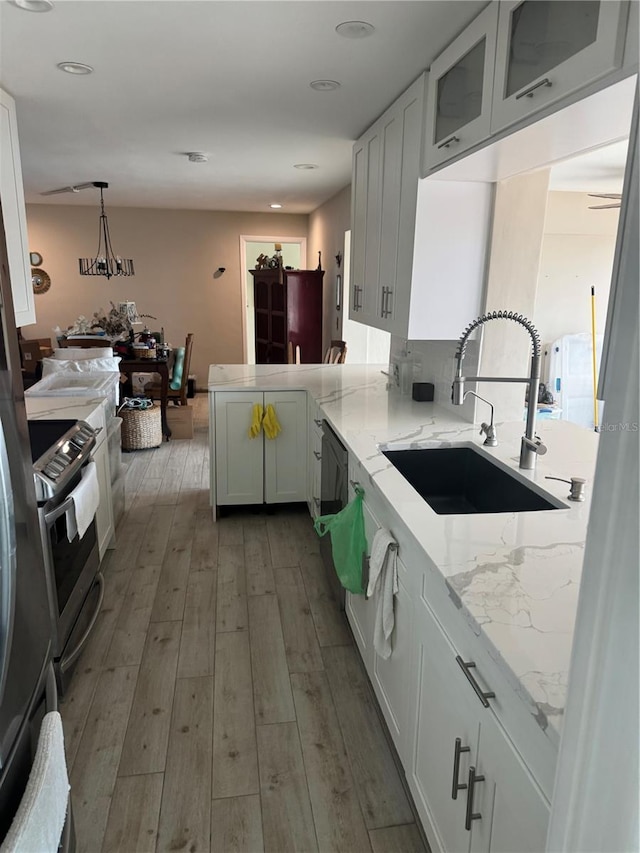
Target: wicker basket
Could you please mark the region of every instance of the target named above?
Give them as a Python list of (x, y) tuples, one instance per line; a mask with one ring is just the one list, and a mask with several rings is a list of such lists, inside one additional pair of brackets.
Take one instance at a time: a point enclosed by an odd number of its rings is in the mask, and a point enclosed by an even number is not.
[(162, 443), (161, 411), (159, 406), (154, 405), (151, 409), (121, 409), (119, 415), (123, 420), (121, 431), (122, 447), (123, 451), (131, 451), (159, 447)]
[(156, 359), (156, 348), (154, 347), (152, 348), (147, 348), (140, 351), (140, 357), (144, 359)]

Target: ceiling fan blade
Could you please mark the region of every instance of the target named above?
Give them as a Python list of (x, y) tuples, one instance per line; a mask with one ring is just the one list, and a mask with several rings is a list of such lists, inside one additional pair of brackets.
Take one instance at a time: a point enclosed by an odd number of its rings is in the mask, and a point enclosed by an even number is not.
[(589, 206), (588, 209), (596, 210), (607, 209), (620, 209), (622, 204), (607, 204), (595, 206)]
[(76, 184), (40, 193), (43, 196), (47, 196), (66, 193), (77, 193), (81, 190), (95, 186), (95, 182), (86, 182), (84, 183)]
[(599, 198), (620, 200), (622, 196), (620, 193), (588, 193), (589, 197)]

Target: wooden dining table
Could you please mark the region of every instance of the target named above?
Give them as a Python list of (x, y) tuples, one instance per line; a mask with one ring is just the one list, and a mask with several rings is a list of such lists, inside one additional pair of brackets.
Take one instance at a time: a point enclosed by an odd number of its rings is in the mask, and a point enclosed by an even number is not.
[(161, 378), (161, 389), (160, 393), (162, 433), (168, 441), (172, 433), (167, 421), (167, 407), (169, 378), (168, 359), (130, 358), (123, 357), (119, 365), (120, 372), (130, 377), (134, 373), (158, 373)]

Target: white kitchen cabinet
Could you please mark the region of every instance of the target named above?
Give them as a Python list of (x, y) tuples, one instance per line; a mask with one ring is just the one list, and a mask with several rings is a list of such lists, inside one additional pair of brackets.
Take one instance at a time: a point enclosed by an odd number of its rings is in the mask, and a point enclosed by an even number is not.
[(114, 527), (113, 508), (108, 443), (106, 436), (93, 452), (92, 457), (96, 465), (99, 489), (99, 504), (95, 515), (99, 555), (101, 561), (114, 536)]
[[(353, 594), (347, 591), (346, 596), (346, 614), (363, 661), (370, 678), (372, 674), (374, 656), (373, 645), (373, 635), (375, 619), (375, 606), (372, 599), (368, 599), (363, 595)], [(363, 584), (365, 588), (368, 581), (368, 559), (373, 538), (379, 526), (378, 522), (364, 500), (363, 502), (363, 513), (367, 546), (367, 553), (365, 563), (363, 567)], [(353, 500), (355, 494), (350, 486), (349, 500)]]
[(354, 145), (352, 184), (352, 263), (350, 279), (350, 318), (399, 335), (406, 333), (413, 252), (417, 190), (419, 175), (426, 74), (422, 74)]
[[(385, 660), (374, 651), (373, 658), (372, 684), (397, 752), (405, 766), (411, 751), (410, 731), (413, 718), (410, 713), (412, 662), (414, 635), (413, 621), (414, 603), (406, 584), (407, 569), (398, 556), (398, 591), (394, 600), (394, 629), (392, 635), (392, 655)], [(377, 592), (372, 601), (373, 606), (377, 607)]]
[(432, 169), (488, 138), (490, 132), (492, 92), (493, 88), (498, 17), (498, 2), (490, 4), (432, 64), (429, 73), (422, 174), (426, 175)]
[(0, 196), (3, 217), (16, 326), (20, 327), (35, 323), (36, 319), (29, 254), (25, 206), (15, 104), (14, 99), (0, 88)]
[[(305, 391), (264, 392), (258, 391), (215, 392), (213, 406), (215, 446), (215, 505), (294, 502), (307, 500), (307, 396)], [(262, 430), (256, 438), (250, 438), (248, 432), (251, 422), (253, 406), (257, 403), (266, 408), (269, 404), (273, 405), (282, 430), (274, 440), (267, 439)]]
[[(409, 680), (411, 672), (413, 637), (413, 600), (408, 590), (409, 582), (407, 569), (398, 556), (398, 567), (399, 589), (394, 601), (395, 622), (392, 637), (392, 655), (386, 660), (376, 653), (373, 643), (375, 619), (378, 600), (378, 590), (369, 600), (362, 595), (346, 594), (346, 613), (377, 699), (398, 754), (403, 762), (407, 754), (411, 694)], [(367, 544), (367, 562), (375, 533), (381, 526), (364, 496), (363, 511)], [(355, 496), (351, 489), (350, 500)]]
[(491, 712), (482, 715), (480, 726), (480, 740), (475, 775), (485, 777), (484, 782), (474, 784), (472, 813), (483, 815), (480, 819), (471, 821), (471, 853), (539, 853), (545, 849), (550, 807), (519, 755)]
[(369, 324), (375, 315), (375, 303), (379, 274), (378, 264), (379, 250), (380, 204), (380, 172), (381, 138), (379, 123), (375, 123), (354, 146), (353, 154), (352, 237), (352, 264), (350, 280), (350, 318)]
[[(549, 805), (490, 708), (484, 708), (456, 660), (456, 652), (430, 609), (421, 598), (416, 604), (415, 624), (416, 652), (414, 675), (415, 737), (407, 778), (433, 850), (484, 853), (535, 853), (544, 849), (549, 812)], [(471, 792), (473, 799), (469, 802), (472, 767), (475, 779)], [(474, 676), (479, 683), (481, 678), (474, 672)]]
[(490, 132), (495, 133), (511, 124), (525, 120), (539, 110), (605, 76), (622, 65), (628, 4), (619, 0), (517, 0), (501, 0), (499, 8), (495, 76)]

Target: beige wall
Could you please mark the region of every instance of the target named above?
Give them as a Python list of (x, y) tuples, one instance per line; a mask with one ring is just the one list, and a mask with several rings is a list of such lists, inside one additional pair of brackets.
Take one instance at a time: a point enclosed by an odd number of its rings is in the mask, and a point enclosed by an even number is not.
[[(206, 387), (209, 363), (242, 363), (242, 317), (239, 236), (243, 234), (291, 237), (307, 236), (309, 216), (300, 215), (119, 208), (107, 209), (114, 250), (122, 256), (135, 259), (136, 276), (131, 278), (81, 277), (78, 271), (78, 258), (92, 256), (97, 249), (98, 223), (97, 206), (27, 205), (27, 220), (30, 250), (39, 252), (43, 257), (42, 267), (50, 275), (52, 284), (48, 293), (35, 296), (37, 324), (28, 328), (28, 337), (51, 337), (55, 326), (67, 327), (81, 314), (89, 317), (100, 308), (108, 309), (110, 301), (135, 300), (139, 311), (155, 315), (154, 328), (164, 327), (166, 338), (174, 345), (182, 345), (187, 332), (194, 332), (194, 346), (190, 372), (197, 375), (198, 387)], [(221, 277), (212, 277), (218, 267), (227, 267)]]
[(322, 267), (325, 271), (324, 282), (324, 310), (323, 327), (324, 347), (328, 346), (330, 340), (341, 337), (342, 322), (341, 313), (336, 311), (336, 273), (344, 273), (344, 262), (339, 270), (335, 258), (339, 251), (344, 256), (344, 234), (350, 227), (351, 188), (350, 184), (310, 214), (309, 219), (309, 230), (307, 246), (308, 266), (313, 269), (317, 266), (318, 251), (321, 252)]
[(606, 199), (596, 199), (584, 193), (552, 191), (548, 196), (541, 260), (535, 303), (534, 320), (544, 343), (551, 343), (563, 335), (591, 331), (591, 302), (590, 291), (592, 284), (596, 289), (597, 332), (604, 332), (620, 209), (590, 210), (588, 206), (607, 203)]
[[(512, 310), (532, 320), (533, 316), (543, 236), (549, 177), (548, 169), (535, 172), (497, 183), (496, 189), (493, 225), (486, 293), (485, 310)], [(512, 322), (497, 319), (484, 325), (478, 376), (528, 376), (530, 367), (531, 343), (529, 335), (523, 328)], [(518, 420), (523, 417), (525, 384), (479, 383), (477, 392), (494, 403), (496, 420)]]

